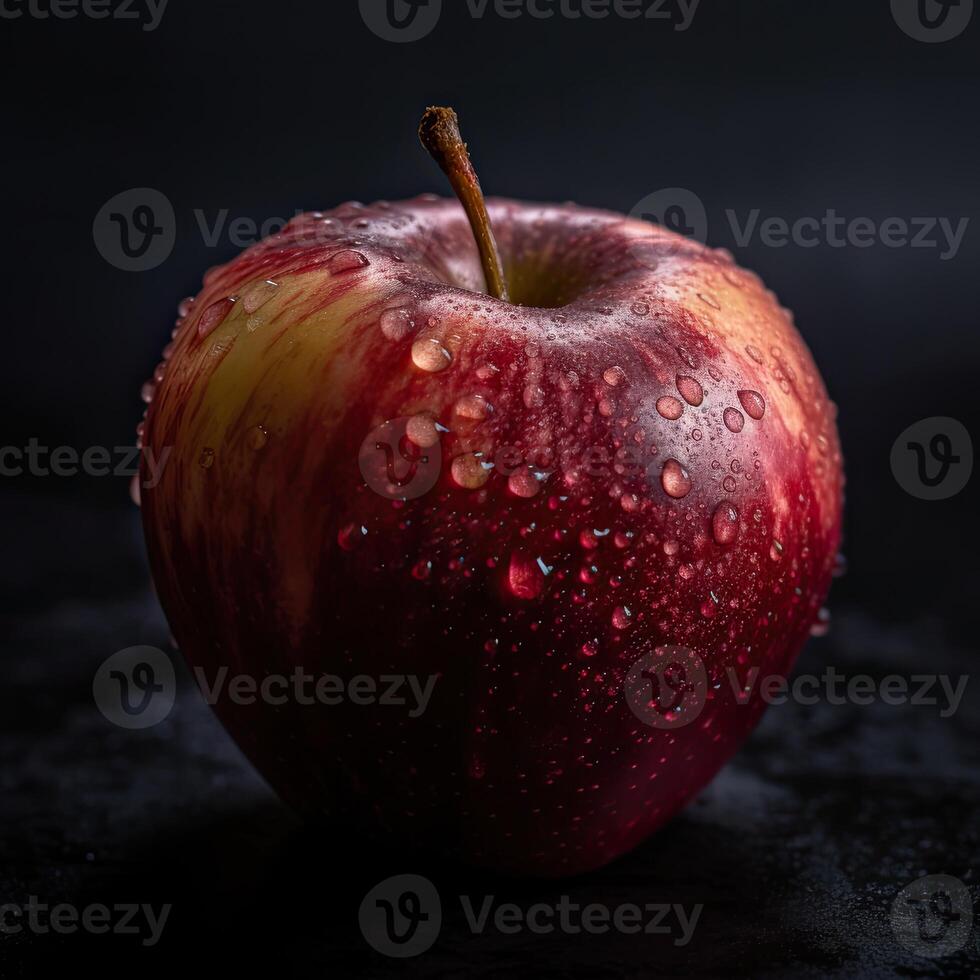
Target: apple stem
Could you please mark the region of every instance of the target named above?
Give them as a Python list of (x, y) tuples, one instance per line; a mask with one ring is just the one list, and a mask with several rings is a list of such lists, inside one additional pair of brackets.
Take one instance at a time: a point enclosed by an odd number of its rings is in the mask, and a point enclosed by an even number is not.
[(468, 218), (475, 237), (489, 293), (496, 298), (508, 301), (509, 295), (501, 260), (480, 183), (459, 130), (457, 113), (450, 107), (429, 107), (423, 115), (419, 128), (419, 139), (446, 175)]

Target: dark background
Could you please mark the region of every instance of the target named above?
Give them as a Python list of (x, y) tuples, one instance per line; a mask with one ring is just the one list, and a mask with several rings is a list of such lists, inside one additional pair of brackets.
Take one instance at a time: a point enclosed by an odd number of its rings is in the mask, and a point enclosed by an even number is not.
[[(703, 0), (687, 32), (660, 21), (471, 18), (462, 2), (447, 1), (438, 28), (417, 43), (389, 44), (368, 31), (354, 2), (171, 0), (156, 31), (117, 20), (0, 20), (0, 73), (3, 83), (4, 355), (0, 361), (0, 416), (4, 445), (131, 445), (144, 382), (169, 336), (179, 298), (197, 292), (203, 270), (237, 254), (226, 233), (214, 248), (204, 242), (193, 211), (265, 220), (307, 209), (446, 189), (414, 135), (424, 105), (454, 104), (488, 193), (628, 210), (659, 187), (688, 187), (706, 204), (710, 244), (728, 247), (790, 306), (837, 403), (848, 472), (847, 576), (837, 582), (830, 603), (836, 627), (803, 655), (812, 671), (829, 662), (874, 674), (969, 670), (976, 652), (977, 520), (975, 485), (946, 502), (915, 500), (892, 477), (888, 452), (902, 429), (925, 416), (953, 416), (976, 435), (980, 237), (980, 14), (951, 42), (922, 44), (899, 30), (885, 0)], [(174, 720), (148, 734), (107, 731), (88, 694), (93, 669), (113, 650), (143, 642), (166, 646), (167, 632), (149, 591), (137, 523), (124, 478), (0, 478), (7, 560), (2, 564), (4, 645), (1, 897), (127, 895), (136, 901), (175, 901), (175, 926), (157, 951), (100, 940), (0, 939), (9, 966), (75, 954), (122, 955), (139, 971), (206, 945), (206, 959), (269, 963), (307, 976), (335, 965), (341, 976), (384, 972), (390, 964), (362, 944), (353, 915), (376, 864), (298, 827), (256, 778), (188, 688)], [(413, 966), (436, 975), (524, 968), (536, 974), (697, 974), (744, 966), (756, 975), (965, 972), (978, 969), (977, 943), (939, 966), (901, 951), (887, 928), (888, 903), (920, 873), (952, 873), (970, 884), (977, 857), (977, 699), (968, 697), (955, 719), (938, 719), (936, 709), (777, 709), (702, 800), (635, 857), (573, 886), (586, 895), (642, 888), (723, 909), (685, 951), (620, 942), (496, 946), (459, 933)], [(944, 262), (937, 248), (736, 246), (724, 216), (726, 208), (795, 220), (802, 216), (970, 218), (958, 255)], [(93, 244), (92, 220), (108, 198), (133, 187), (158, 188), (174, 204), (177, 239), (168, 261), (145, 273), (120, 272)]]

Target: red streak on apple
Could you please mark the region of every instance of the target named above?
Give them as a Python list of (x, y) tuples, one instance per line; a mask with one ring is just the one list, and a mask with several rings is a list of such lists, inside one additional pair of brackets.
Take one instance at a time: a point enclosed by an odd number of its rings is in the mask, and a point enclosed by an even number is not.
[[(828, 592), (840, 535), (843, 476), (832, 403), (790, 316), (759, 281), (724, 254), (625, 216), (578, 207), (489, 201), (512, 302), (488, 297), (473, 235), (458, 202), (426, 197), (305, 215), (205, 277), (204, 288), (183, 314), (149, 406), (142, 440), (156, 452), (173, 447), (159, 485), (143, 491), (143, 519), (154, 578), (171, 627), (187, 659), (213, 683), (219, 673), (368, 675), (437, 677), (428, 708), (417, 717), (395, 705), (235, 703), (223, 696), (215, 709), (245, 751), (284, 798), (305, 813), (332, 817), (500, 870), (560, 876), (597, 867), (629, 851), (686, 804), (716, 773), (756, 723), (764, 707), (757, 693), (738, 705), (725, 671), (788, 674)], [(636, 660), (668, 644), (695, 650), (708, 672), (707, 702), (694, 722), (666, 730), (644, 724), (625, 701), (623, 682)], [(388, 421), (392, 444), (364, 441)]]

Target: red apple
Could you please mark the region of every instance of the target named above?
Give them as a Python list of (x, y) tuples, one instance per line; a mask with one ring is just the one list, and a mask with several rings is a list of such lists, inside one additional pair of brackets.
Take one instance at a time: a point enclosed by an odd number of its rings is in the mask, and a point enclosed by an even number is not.
[[(757, 687), (746, 705), (733, 697), (726, 672), (786, 675), (814, 624), (829, 587), (841, 525), (842, 466), (832, 407), (810, 354), (774, 295), (726, 254), (623, 215), (579, 207), (490, 200), (486, 222), (478, 184), (452, 132), (429, 129), (428, 139), (465, 204), (432, 196), (307, 214), (206, 276), (202, 292), (185, 306), (149, 407), (143, 438), (156, 454), (173, 447), (159, 484), (143, 492), (143, 519), (153, 575), (174, 635), (191, 665), (213, 684), (222, 671), (259, 678), (294, 673), (374, 678), (380, 696), (389, 676), (437, 677), (424, 713), (380, 703), (235, 703), (226, 693), (215, 707), (234, 737), (283, 798), (309, 814), (331, 814), (404, 841), (499, 869), (552, 875), (593, 869), (636, 846), (711, 780), (764, 710)], [(634, 663), (666, 646), (692, 650), (706, 671), (706, 701), (691, 724), (648, 726), (631, 708), (624, 687)]]

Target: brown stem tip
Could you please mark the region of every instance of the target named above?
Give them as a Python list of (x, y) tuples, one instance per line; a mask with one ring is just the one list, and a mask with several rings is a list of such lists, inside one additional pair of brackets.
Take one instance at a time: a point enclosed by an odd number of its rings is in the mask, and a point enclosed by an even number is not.
[(458, 118), (454, 110), (447, 107), (430, 107), (425, 112), (419, 125), (419, 138), (448, 178), (466, 213), (475, 237), (488, 290), (494, 297), (507, 301), (509, 296), (501, 260), (479, 181), (459, 131)]

